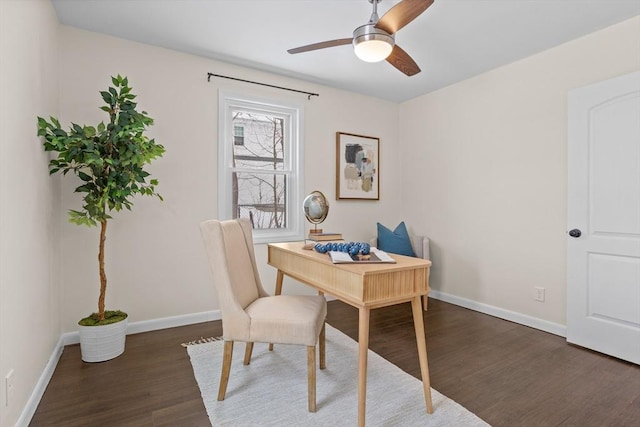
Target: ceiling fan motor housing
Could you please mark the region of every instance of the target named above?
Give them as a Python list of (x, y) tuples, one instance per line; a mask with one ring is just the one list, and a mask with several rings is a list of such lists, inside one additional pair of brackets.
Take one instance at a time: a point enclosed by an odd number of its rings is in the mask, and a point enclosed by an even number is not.
[[(369, 62), (377, 62), (385, 59), (391, 52), (395, 44), (395, 40), (394, 36), (381, 29), (376, 28), (374, 23), (368, 23), (355, 29), (353, 33), (353, 45), (357, 55), (363, 60)], [(369, 60), (366, 52), (362, 52), (363, 45), (372, 46), (376, 46), (376, 49), (383, 49), (387, 55), (383, 57), (379, 55), (372, 56)]]

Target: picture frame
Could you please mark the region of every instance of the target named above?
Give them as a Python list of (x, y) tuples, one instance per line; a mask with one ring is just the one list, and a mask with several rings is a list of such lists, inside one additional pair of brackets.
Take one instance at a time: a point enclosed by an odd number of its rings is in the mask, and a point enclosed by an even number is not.
[(380, 165), (379, 148), (380, 140), (376, 137), (366, 136), (343, 132), (336, 132), (336, 200), (379, 200), (380, 194), (379, 187)]

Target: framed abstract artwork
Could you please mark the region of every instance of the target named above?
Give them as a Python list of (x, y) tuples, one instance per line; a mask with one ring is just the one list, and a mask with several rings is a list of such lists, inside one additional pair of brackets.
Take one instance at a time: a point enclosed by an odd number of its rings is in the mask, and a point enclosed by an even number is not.
[(340, 132), (336, 132), (336, 199), (379, 200), (379, 169), (380, 165), (379, 150), (379, 138)]

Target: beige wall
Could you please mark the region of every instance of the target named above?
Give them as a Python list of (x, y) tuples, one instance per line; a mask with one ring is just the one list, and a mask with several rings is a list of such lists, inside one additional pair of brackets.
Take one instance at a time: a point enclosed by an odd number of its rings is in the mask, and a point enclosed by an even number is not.
[[(59, 197), (56, 181), (48, 176), (47, 168), (48, 158), (36, 133), (36, 115), (57, 114), (58, 83), (57, 60), (57, 37), (58, 23), (52, 6), (48, 0), (19, 1), (15, 0), (2, 0), (0, 4), (0, 377), (0, 426), (11, 426), (17, 421), (60, 336), (59, 276), (57, 270)], [(9, 406), (5, 406), (5, 374), (14, 369), (14, 387)]]
[[(263, 97), (294, 100), (304, 105), (305, 192), (319, 189), (330, 198), (330, 214), (324, 225), (326, 229), (340, 231), (354, 240), (363, 240), (375, 233), (375, 221), (393, 218), (401, 202), (400, 185), (400, 167), (397, 134), (397, 104), (172, 51), (62, 26), (60, 31), (61, 79), (60, 114), (62, 122), (96, 123), (105, 119), (98, 90), (106, 90), (111, 75), (119, 73), (128, 76), (141, 105), (156, 121), (150, 132), (167, 150), (165, 156), (151, 165), (150, 170), (160, 181), (159, 190), (165, 199), (138, 198), (133, 211), (119, 214), (109, 225), (107, 241), (107, 271), (108, 277), (107, 306), (128, 311), (131, 322), (208, 311), (218, 307), (199, 231), (199, 222), (217, 216), (217, 122), (218, 90), (223, 89), (252, 94)], [(63, 285), (62, 326), (64, 331), (75, 331), (77, 320), (95, 308), (97, 298), (98, 280), (96, 261), (98, 230), (82, 228), (64, 222), (62, 226), (63, 244)], [(381, 137), (382, 173), (381, 202), (335, 201), (335, 131), (342, 131)], [(206, 79), (207, 71), (320, 93), (309, 100), (303, 95), (215, 78), (209, 84)], [(268, 290), (273, 288), (275, 273), (266, 263), (266, 246), (257, 246), (257, 253), (263, 280)], [(75, 182), (65, 177), (61, 201), (65, 209), (80, 206), (72, 192)]]
[[(567, 90), (634, 71), (640, 69), (640, 16), (533, 56), (404, 103), (400, 107), (400, 140), (402, 144), (402, 186), (408, 190), (402, 204), (405, 218), (415, 231), (432, 237), (433, 267), (431, 288), (444, 293), (563, 325), (565, 320), (566, 265), (565, 261), (566, 199), (566, 128)], [(546, 287), (546, 303), (533, 301), (533, 287)]]

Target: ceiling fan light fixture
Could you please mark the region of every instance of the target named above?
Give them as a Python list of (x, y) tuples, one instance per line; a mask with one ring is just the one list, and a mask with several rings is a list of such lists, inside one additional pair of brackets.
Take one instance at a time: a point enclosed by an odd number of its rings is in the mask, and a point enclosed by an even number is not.
[(354, 52), (358, 58), (366, 62), (380, 62), (387, 58), (391, 53), (395, 44), (394, 37), (386, 32), (376, 28), (371, 23), (360, 27), (355, 30), (353, 36), (353, 40)]

